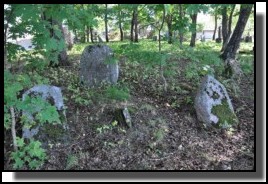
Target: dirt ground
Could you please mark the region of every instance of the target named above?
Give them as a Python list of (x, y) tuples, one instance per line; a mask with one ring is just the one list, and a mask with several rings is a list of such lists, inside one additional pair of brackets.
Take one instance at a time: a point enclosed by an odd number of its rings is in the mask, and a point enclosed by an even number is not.
[[(149, 79), (139, 83), (133, 83), (130, 78), (128, 82), (134, 87), (130, 90), (131, 97), (124, 105), (128, 107), (131, 116), (133, 127), (129, 128), (119, 125), (110, 125), (113, 121), (113, 110), (117, 107), (122, 106), (122, 102), (110, 101), (100, 103), (96, 98), (92, 97), (92, 103), (88, 105), (83, 105), (76, 103), (72, 100), (73, 93), (68, 88), (68, 84), (77, 80), (72, 76), (78, 76), (78, 63), (72, 67), (66, 67), (61, 70), (57, 68), (56, 72), (58, 76), (70, 74), (69, 78), (63, 78), (58, 81), (52, 80), (52, 84), (58, 85), (63, 87), (63, 92), (67, 108), (67, 120), (70, 130), (70, 142), (58, 144), (47, 150), (48, 159), (40, 169), (43, 170), (253, 170), (254, 164), (254, 74), (242, 78), (240, 84), (240, 94), (236, 97), (234, 93), (229, 94), (236, 112), (239, 119), (239, 125), (228, 131), (222, 131), (213, 127), (207, 128), (202, 125), (197, 119), (193, 105), (194, 96), (196, 92), (196, 88), (186, 87), (186, 94), (177, 94), (173, 92), (163, 93), (157, 93), (152, 88), (152, 83)], [(12, 161), (5, 158), (5, 169), (12, 169)], [(178, 83), (182, 82), (187, 83), (182, 72), (178, 78)], [(5, 143), (12, 141), (8, 139), (10, 132), (5, 132)], [(12, 147), (5, 146), (5, 155), (10, 153)], [(171, 105), (174, 101), (173, 96), (176, 96), (176, 100), (179, 105)], [(125, 73), (120, 73), (120, 79), (126, 78)], [(120, 69), (124, 72), (124, 65)]]

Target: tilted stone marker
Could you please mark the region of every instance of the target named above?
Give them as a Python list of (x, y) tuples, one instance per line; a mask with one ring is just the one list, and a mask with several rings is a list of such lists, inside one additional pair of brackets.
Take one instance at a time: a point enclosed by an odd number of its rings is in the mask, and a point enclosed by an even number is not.
[(119, 74), (119, 67), (117, 61), (116, 63), (112, 51), (108, 46), (104, 45), (94, 45), (92, 46), (87, 46), (84, 50), (81, 57), (80, 64), (81, 69), (80, 72), (80, 81), (87, 86), (91, 87), (95, 86), (99, 86), (102, 82), (113, 84), (117, 82)]
[[(35, 137), (39, 140), (43, 141), (48, 142), (48, 137), (50, 137), (50, 133), (52, 133), (54, 138), (56, 138), (55, 134), (56, 135), (61, 136), (60, 139), (62, 139), (66, 140), (67, 135), (66, 131), (68, 128), (66, 121), (65, 107), (63, 101), (63, 97), (60, 88), (55, 86), (45, 85), (38, 85), (28, 90), (23, 94), (22, 98), (23, 102), (26, 98), (26, 96), (33, 97), (39, 97), (55, 106), (63, 120), (62, 120), (61, 124), (54, 125), (46, 123), (43, 125), (38, 124), (33, 127), (29, 128), (27, 127), (23, 127), (23, 138), (27, 138), (29, 139)], [(27, 110), (23, 111), (23, 116), (25, 116), (30, 123), (34, 121), (35, 121), (34, 115), (33, 114), (35, 114), (41, 111), (41, 109), (37, 107), (32, 115), (31, 113), (27, 112)]]
[(224, 86), (218, 81), (213, 77), (209, 75), (208, 75), (203, 78), (203, 79), (198, 91), (197, 95), (195, 99), (195, 108), (197, 115), (198, 120), (209, 125), (216, 125), (223, 128), (234, 123), (238, 122), (238, 120), (234, 112), (233, 105), (232, 107), (231, 101)]
[(128, 128), (132, 128), (132, 124), (131, 119), (129, 112), (127, 108), (120, 108), (122, 109), (117, 109), (115, 112), (115, 114), (114, 119), (119, 122), (119, 124), (123, 126), (127, 126)]

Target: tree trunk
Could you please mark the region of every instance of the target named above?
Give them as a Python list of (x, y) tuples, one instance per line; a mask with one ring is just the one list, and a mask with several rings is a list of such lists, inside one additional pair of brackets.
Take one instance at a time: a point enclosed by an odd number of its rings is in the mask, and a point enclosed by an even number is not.
[[(217, 12), (215, 12), (215, 25), (213, 35), (212, 40), (216, 40), (215, 39), (217, 28), (217, 21), (218, 17)], [(216, 11), (218, 10), (214, 10)]]
[(134, 15), (134, 31), (135, 33), (134, 42), (138, 42), (138, 7), (133, 11), (135, 12)]
[(108, 14), (108, 6), (109, 5), (105, 4), (105, 32), (106, 42), (109, 42), (108, 33), (108, 16), (107, 18)]
[[(68, 57), (67, 52), (65, 47), (62, 51), (61, 50), (58, 56), (59, 64), (61, 66), (69, 66), (70, 64), (68, 60)], [(58, 23), (59, 26), (64, 40), (65, 40), (63, 30), (62, 24), (60, 23)], [(59, 40), (61, 39), (59, 38), (55, 38)]]
[(93, 34), (93, 28), (91, 27), (89, 28), (90, 34), (91, 42), (94, 43)]
[[(180, 21), (184, 20), (183, 19), (183, 15), (184, 16), (182, 4), (179, 4), (179, 12), (180, 16), (178, 17), (180, 17)], [(182, 29), (184, 28), (180, 28), (179, 33), (179, 37), (180, 45), (182, 45), (183, 41), (183, 36), (184, 38), (183, 31)]]
[(166, 16), (167, 25), (168, 29), (168, 43), (171, 44), (172, 44), (173, 40), (172, 39), (172, 15), (170, 14)]
[(234, 5), (236, 4), (232, 5), (232, 7), (228, 22), (228, 30), (227, 39), (229, 39), (232, 31), (231, 29), (232, 25), (232, 21), (233, 15), (235, 8), (236, 5)]
[(16, 125), (15, 112), (13, 107), (10, 107), (11, 117), (12, 121), (11, 132), (12, 130), (12, 135), (13, 143), (14, 151), (18, 151), (18, 149), (16, 137)]
[(86, 39), (86, 32), (85, 34), (86, 31), (85, 26), (83, 26), (81, 39), (81, 43), (85, 43)]
[(77, 40), (78, 40), (77, 30), (75, 29), (74, 28), (74, 33), (75, 37), (74, 35), (76, 41)]
[(86, 34), (87, 34), (86, 38), (86, 42), (89, 43), (89, 37), (90, 31), (89, 30), (89, 26), (86, 26)]
[(195, 47), (196, 32), (196, 28), (197, 14), (192, 14), (191, 16), (193, 28), (192, 33), (190, 45), (191, 47)]
[[(162, 61), (160, 61), (160, 75), (163, 81), (164, 87), (164, 91), (166, 94), (167, 90), (167, 83), (166, 79), (164, 75), (164, 67)], [(158, 31), (160, 32), (158, 32), (159, 40), (159, 52), (161, 55), (161, 38), (160, 33), (163, 27), (165, 19), (165, 8), (163, 8), (163, 16), (161, 25)]]
[(223, 51), (224, 47), (224, 45), (227, 44), (225, 43), (229, 41), (227, 39), (228, 31), (228, 24), (227, 26), (228, 22), (227, 11), (227, 7), (225, 7), (227, 6), (223, 7), (222, 12), (222, 32), (223, 42), (221, 51)]
[(134, 12), (133, 10), (131, 24), (130, 37), (131, 42), (135, 41), (134, 40), (134, 33), (133, 35), (134, 31)]
[[(55, 39), (56, 40), (60, 41), (61, 39), (65, 40), (63, 28), (61, 23), (51, 17), (49, 18), (47, 18), (44, 11), (42, 19), (45, 20), (49, 22), (51, 26), (47, 27), (50, 33), (50, 37)], [(61, 51), (59, 51), (58, 58), (58, 64), (55, 65), (54, 63), (50, 62), (50, 65), (55, 66), (66, 66), (70, 65), (69, 61), (68, 60), (67, 52), (66, 51), (66, 47)], [(59, 28), (61, 32), (62, 37), (59, 37), (54, 34), (54, 25), (58, 25)]]
[(123, 41), (124, 36), (122, 26), (122, 22), (121, 15), (122, 17), (122, 13), (120, 10), (119, 15), (119, 22), (120, 36), (120, 41)]
[(235, 7), (235, 3), (233, 6), (232, 4), (232, 7), (230, 15), (228, 19), (228, 28), (226, 41), (223, 45), (222, 49), (220, 50), (223, 51), (224, 50), (226, 46), (229, 41), (231, 34), (232, 30), (231, 32), (232, 20), (232, 19)]
[(239, 18), (233, 33), (231, 37), (229, 42), (227, 43), (226, 47), (221, 55), (221, 56), (223, 60), (230, 59), (235, 59), (237, 50), (239, 49), (241, 37), (243, 33), (247, 22), (251, 12), (251, 10), (253, 6), (252, 4), (242, 4), (240, 10)]

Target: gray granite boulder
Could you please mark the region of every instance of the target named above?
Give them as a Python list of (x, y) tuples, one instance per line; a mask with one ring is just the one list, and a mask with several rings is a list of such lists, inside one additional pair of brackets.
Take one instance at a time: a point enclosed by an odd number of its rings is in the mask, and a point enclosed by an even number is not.
[(92, 46), (87, 46), (84, 50), (81, 57), (80, 64), (80, 79), (82, 83), (90, 87), (97, 86), (99, 86), (102, 82), (107, 83), (115, 84), (117, 82), (119, 74), (119, 68), (118, 64), (115, 59), (112, 51), (108, 46), (104, 45), (94, 45)]
[(238, 120), (234, 112), (234, 110), (231, 101), (227, 92), (224, 86), (218, 81), (213, 77), (209, 75), (208, 75), (203, 78), (203, 79), (195, 99), (195, 103), (194, 105), (197, 115), (198, 120), (209, 125), (216, 125), (223, 128), (237, 122)]
[(50, 104), (55, 106), (59, 113), (61, 118), (61, 124), (59, 125), (54, 125), (46, 123), (45, 124), (47, 125), (41, 125), (37, 122), (36, 126), (33, 122), (35, 121), (34, 114), (36, 114), (42, 110), (40, 107), (36, 106), (33, 113), (26, 110), (23, 111), (23, 116), (25, 116), (29, 122), (33, 124), (34, 126), (30, 128), (26, 126), (23, 127), (23, 138), (29, 138), (29, 139), (37, 136), (40, 140), (40, 138), (47, 139), (47, 135), (49, 135), (49, 133), (45, 133), (42, 131), (47, 130), (53, 130), (55, 135), (55, 131), (62, 132), (68, 129), (66, 122), (65, 106), (64, 106), (62, 93), (60, 88), (55, 86), (45, 85), (38, 85), (28, 90), (23, 94), (22, 99), (23, 101), (26, 100), (26, 96), (33, 97), (40, 97), (44, 100), (49, 102)]

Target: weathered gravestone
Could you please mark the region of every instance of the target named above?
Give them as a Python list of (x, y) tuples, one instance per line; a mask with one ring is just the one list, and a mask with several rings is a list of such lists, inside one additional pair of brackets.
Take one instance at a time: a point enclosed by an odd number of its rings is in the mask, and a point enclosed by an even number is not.
[(129, 112), (127, 108), (122, 108), (115, 110), (114, 117), (115, 120), (119, 122), (119, 124), (123, 126), (127, 126), (128, 128), (132, 128), (132, 124), (131, 119)]
[(196, 111), (198, 120), (209, 125), (215, 125), (219, 127), (225, 128), (237, 122), (238, 122), (238, 120), (234, 112), (233, 105), (232, 107), (231, 101), (224, 86), (218, 81), (210, 75), (206, 75), (203, 79), (198, 91), (197, 95), (195, 99), (195, 106), (194, 104)]
[(112, 50), (107, 46), (105, 45), (95, 45), (91, 46), (87, 46), (84, 50), (81, 57), (80, 64), (80, 79), (82, 83), (90, 87), (97, 86), (99, 86), (102, 82), (114, 84), (117, 82), (119, 74), (119, 68), (118, 64), (114, 58)]
[(44, 100), (55, 106), (60, 116), (61, 124), (46, 123), (42, 124), (38, 123), (33, 123), (36, 121), (34, 115), (42, 111), (42, 107), (40, 108), (39, 104), (34, 105), (34, 109), (30, 112), (26, 110), (23, 111), (23, 115), (28, 121), (31, 126), (30, 129), (28, 126), (24, 126), (22, 132), (23, 130), (23, 138), (29, 138), (27, 139), (35, 138), (41, 141), (45, 147), (50, 143), (55, 143), (59, 141), (64, 141), (65, 143), (68, 138), (68, 132), (67, 134), (68, 127), (66, 119), (65, 109), (62, 96), (61, 89), (55, 86), (43, 85), (37, 85), (30, 89), (25, 92), (22, 97), (23, 101), (25, 101), (27, 96), (31, 98), (40, 97)]

